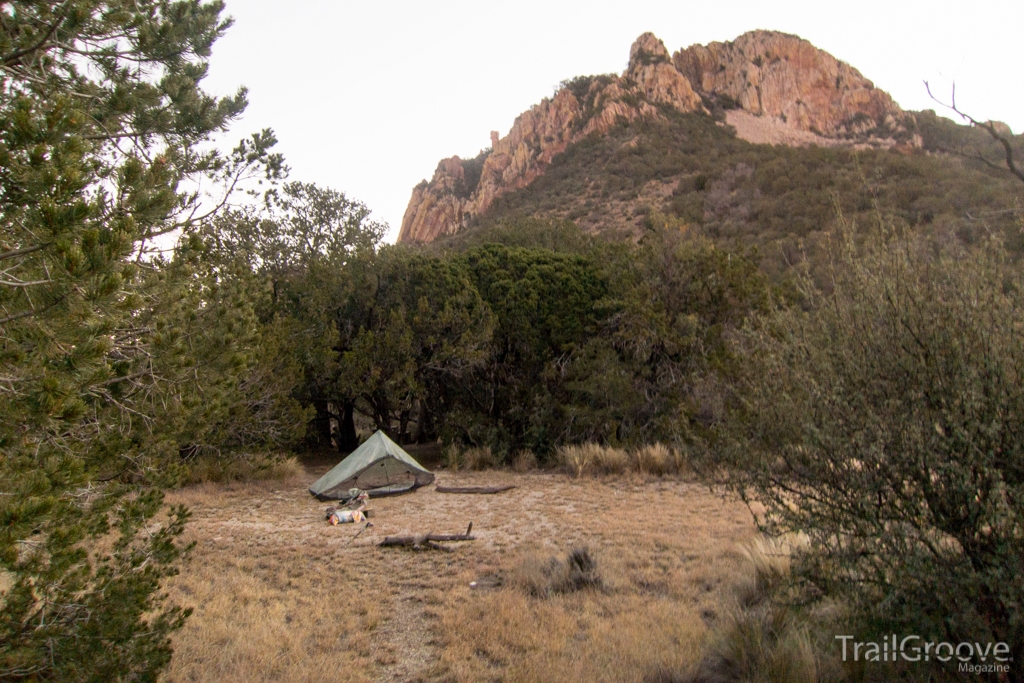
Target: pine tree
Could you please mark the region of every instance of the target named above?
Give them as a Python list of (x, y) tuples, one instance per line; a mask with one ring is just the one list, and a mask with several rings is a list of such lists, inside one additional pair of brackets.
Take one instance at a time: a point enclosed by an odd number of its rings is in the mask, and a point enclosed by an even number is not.
[[(272, 177), (282, 172), (281, 158), (266, 152), (274, 138), (267, 130), (224, 157), (209, 145), (210, 134), (223, 130), (245, 107), (245, 91), (218, 100), (200, 90), (212, 44), (228, 29), (221, 2), (150, 0), (16, 0), (0, 6), (0, 679), (82, 681), (153, 680), (170, 658), (169, 634), (182, 624), (187, 612), (161, 604), (159, 581), (173, 572), (187, 510), (164, 510), (160, 486), (173, 478), (182, 442), (181, 426), (195, 416), (195, 368), (207, 368), (207, 380), (216, 385), (214, 370), (244, 367), (244, 347), (250, 333), (244, 310), (233, 314), (222, 284), (200, 269), (200, 228), (221, 205), (184, 190), (200, 177), (215, 177), (228, 192), (258, 168)], [(166, 259), (153, 254), (161, 236), (180, 233), (178, 250)]]

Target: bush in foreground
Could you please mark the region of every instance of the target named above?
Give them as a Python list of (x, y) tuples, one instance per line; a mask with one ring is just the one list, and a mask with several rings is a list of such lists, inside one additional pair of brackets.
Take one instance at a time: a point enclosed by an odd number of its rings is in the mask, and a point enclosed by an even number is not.
[(944, 642), (1007, 642), (1018, 659), (1024, 653), (1023, 586), (1019, 579), (1024, 563), (1024, 277), (995, 242), (965, 253), (913, 238), (875, 238), (859, 256), (847, 229), (835, 243), (832, 293), (825, 295), (807, 285), (807, 309), (781, 312), (749, 328), (740, 342), (747, 361), (735, 395), (732, 418), (719, 426), (715, 452), (731, 473), (729, 483), (747, 499), (755, 499), (767, 506), (763, 526), (771, 532), (804, 531), (811, 542), (795, 563), (796, 574), (812, 592), (840, 598), (860, 617), (860, 634), (911, 633)]

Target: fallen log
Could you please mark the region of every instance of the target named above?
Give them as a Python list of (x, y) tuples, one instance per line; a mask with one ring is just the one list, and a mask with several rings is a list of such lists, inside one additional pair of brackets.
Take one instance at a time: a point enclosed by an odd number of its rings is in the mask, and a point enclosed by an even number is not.
[(454, 487), (436, 485), (436, 491), (440, 493), (465, 494), (495, 494), (517, 488), (516, 485), (490, 486), (490, 487), (475, 486)]
[(440, 544), (440, 542), (471, 541), (476, 539), (471, 535), (472, 521), (464, 534), (438, 534), (432, 533), (407, 536), (398, 536), (386, 537), (380, 542), (379, 547), (394, 546), (404, 546), (419, 550), (425, 547), (450, 552), (452, 548)]

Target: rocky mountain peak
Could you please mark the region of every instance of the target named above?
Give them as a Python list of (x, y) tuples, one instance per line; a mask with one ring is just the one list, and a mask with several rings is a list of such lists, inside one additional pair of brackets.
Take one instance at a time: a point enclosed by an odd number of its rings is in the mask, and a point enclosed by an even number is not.
[(638, 37), (631, 47), (630, 51), (629, 70), (633, 69), (637, 66), (665, 62), (670, 62), (670, 54), (664, 43), (651, 32), (646, 32)]
[(672, 60), (677, 70), (687, 78), (697, 92), (717, 99), (729, 108), (738, 108), (755, 116), (768, 117), (785, 126), (824, 137), (868, 142), (873, 135), (877, 140), (897, 139), (907, 132), (906, 116), (887, 93), (876, 88), (854, 68), (797, 36), (779, 32), (759, 30), (743, 34), (734, 41), (695, 45), (675, 53)]
[(759, 30), (743, 34), (733, 41), (690, 46), (671, 55), (663, 42), (650, 32), (640, 35), (630, 48), (630, 62), (624, 74), (577, 78), (566, 81), (558, 92), (520, 115), (505, 137), (492, 133), (492, 148), (487, 157), (465, 162), (457, 157), (442, 160), (429, 184), (425, 181), (415, 188), (402, 223), (399, 241), (431, 241), (440, 235), (457, 232), (471, 217), (484, 214), (498, 196), (525, 186), (542, 174), (556, 155), (590, 135), (607, 133), (616, 123), (663, 118), (665, 106), (681, 112), (708, 111), (707, 107), (726, 110), (726, 121), (736, 129), (738, 136), (753, 142), (774, 144), (884, 147), (921, 144), (910, 134), (912, 120), (889, 97), (853, 68), (795, 35)]

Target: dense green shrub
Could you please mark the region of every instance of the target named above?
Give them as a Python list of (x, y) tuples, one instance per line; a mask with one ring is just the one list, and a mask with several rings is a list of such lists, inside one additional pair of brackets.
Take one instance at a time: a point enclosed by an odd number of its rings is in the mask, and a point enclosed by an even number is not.
[[(587, 236), (570, 223), (535, 220), (508, 221), (490, 229), (470, 230), (430, 249), (436, 268), (465, 269), (469, 283), (466, 292), (479, 295), (493, 322), (493, 332), (462, 365), (459, 380), (420, 384), (392, 406), (405, 405), (414, 418), (422, 413), (431, 433), (465, 445), (489, 448), (500, 461), (520, 449), (530, 449), (542, 458), (550, 458), (558, 445), (586, 442), (629, 445), (654, 440), (672, 442), (682, 438), (693, 422), (705, 424), (720, 404), (715, 376), (728, 372), (732, 361), (723, 339), (753, 310), (767, 303), (768, 282), (758, 270), (756, 254), (717, 248), (707, 239), (690, 239), (678, 220), (654, 211), (643, 216), (649, 231), (639, 245)], [(402, 410), (377, 411), (365, 395), (357, 405), (383, 427), (396, 417), (402, 425)], [(428, 293), (422, 282), (409, 289), (411, 299)], [(362, 320), (361, 316), (345, 314), (339, 320)], [(379, 364), (380, 377), (391, 363)], [(411, 360), (410, 372), (424, 360)], [(435, 299), (440, 307), (448, 294)]]
[(486, 160), (490, 155), (491, 151), (489, 148), (480, 152), (477, 156), (472, 159), (461, 160), (464, 173), (463, 177), (455, 189), (455, 194), (461, 198), (468, 199), (478, 187), (482, 174), (483, 167)]
[(833, 242), (832, 292), (823, 295), (805, 281), (806, 307), (781, 311), (748, 328), (742, 336), (742, 381), (736, 386), (731, 417), (721, 423), (713, 452), (732, 468), (730, 482), (745, 498), (760, 500), (767, 508), (764, 525), (770, 532), (800, 531), (810, 535), (810, 545), (797, 564), (797, 573), (814, 591), (843, 599), (871, 634), (911, 633), (941, 641), (1007, 642), (1018, 660), (1024, 652), (1024, 622), (1022, 618), (1024, 548), (1024, 280), (997, 240), (988, 239), (972, 251), (914, 236), (871, 239), (859, 257), (848, 225)]

